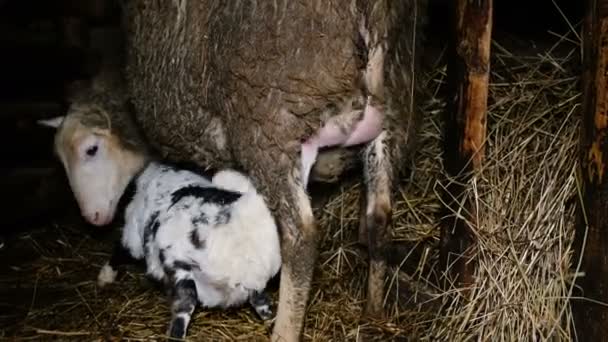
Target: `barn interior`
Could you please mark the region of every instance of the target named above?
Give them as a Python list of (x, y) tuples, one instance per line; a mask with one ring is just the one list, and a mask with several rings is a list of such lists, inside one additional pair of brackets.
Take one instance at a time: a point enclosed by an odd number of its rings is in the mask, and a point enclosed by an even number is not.
[[(486, 216), (486, 235), (480, 278), (488, 282), (473, 300), (464, 300), (441, 284), (442, 271), (438, 265), (443, 204), (437, 193), (447, 183), (443, 165), (443, 141), (447, 58), (446, 47), (452, 29), (449, 9), (444, 0), (431, 0), (420, 80), (426, 85), (420, 104), (425, 114), (419, 150), (397, 194), (393, 224), (392, 272), (387, 280), (386, 319), (373, 320), (360, 317), (365, 300), (366, 251), (356, 244), (360, 179), (354, 176), (335, 186), (316, 185), (312, 192), (323, 238), (303, 337), (312, 341), (389, 340), (466, 340), (476, 337), (520, 336), (542, 340), (569, 340), (571, 315), (567, 297), (571, 284), (570, 268), (576, 191), (574, 179), (581, 99), (581, 33), (585, 1), (549, 0), (495, 0), (488, 113), (488, 163), (473, 195), (480, 197), (480, 205), (500, 209)], [(95, 278), (120, 230), (116, 225), (101, 229), (87, 225), (80, 215), (62, 167), (53, 152), (53, 130), (36, 124), (38, 120), (66, 113), (67, 97), (72, 82), (92, 77), (99, 65), (104, 44), (111, 44), (120, 20), (120, 8), (110, 0), (0, 0), (0, 113), (1, 185), (0, 266), (0, 339), (45, 341), (148, 340), (162, 337), (170, 314), (163, 294), (143, 277), (142, 269), (131, 265), (111, 288), (99, 290)], [(189, 333), (191, 340), (265, 340), (272, 327), (257, 320), (248, 307), (226, 311), (197, 309)], [(512, 259), (520, 260), (527, 277), (512, 273)], [(502, 235), (519, 234), (523, 228), (527, 233), (505, 242)], [(525, 255), (517, 243), (538, 248)], [(499, 255), (502, 249), (512, 250), (512, 256)], [(273, 284), (273, 298), (278, 298), (277, 284)], [(545, 207), (535, 205), (542, 199)]]

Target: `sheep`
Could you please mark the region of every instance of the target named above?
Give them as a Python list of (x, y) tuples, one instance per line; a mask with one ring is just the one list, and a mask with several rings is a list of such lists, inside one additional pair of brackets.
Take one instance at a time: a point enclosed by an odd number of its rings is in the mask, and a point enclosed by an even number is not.
[(146, 275), (167, 285), (172, 296), (172, 318), (167, 334), (174, 338), (185, 338), (190, 319), (198, 300), (202, 306), (226, 308), (243, 304), (247, 299), (261, 319), (268, 320), (272, 315), (270, 301), (264, 290), (269, 279), (277, 274), (281, 263), (278, 233), (272, 216), (263, 199), (244, 175), (232, 170), (221, 170), (210, 180), (192, 172), (175, 168), (158, 162), (150, 162), (135, 180), (135, 192), (126, 209), (122, 239), (109, 261), (102, 268), (98, 277), (98, 284), (102, 287), (115, 280), (118, 266), (122, 263), (126, 256), (146, 260)]
[[(123, 2), (123, 20), (126, 30), (126, 73), (129, 91), (142, 132), (163, 156), (218, 168), (235, 167), (246, 171), (274, 213), (281, 231), (282, 259), (278, 309), (271, 340), (299, 341), (301, 336), (317, 253), (319, 236), (307, 190), (311, 172), (321, 160), (325, 149), (356, 149), (363, 166), (364, 194), (361, 209), (360, 239), (369, 247), (369, 270), (365, 314), (373, 316), (382, 315), (386, 269), (385, 247), (389, 236), (394, 188), (415, 147), (419, 115), (416, 104), (417, 85), (416, 74), (426, 0), (386, 0), (234, 1), (200, 0), (160, 1), (131, 0)], [(337, 167), (334, 179), (345, 168)], [(337, 164), (342, 165), (343, 159), (337, 158)]]
[[(247, 299), (261, 319), (267, 320), (272, 317), (271, 304), (264, 290), (267, 282), (278, 273), (281, 263), (278, 229), (266, 204), (246, 175), (226, 168), (214, 174), (210, 170), (191, 171), (161, 162), (150, 151), (131, 120), (125, 100), (121, 95), (119, 71), (106, 69), (94, 78), (90, 87), (83, 85), (73, 97), (67, 115), (39, 121), (44, 125), (57, 129), (55, 137), (55, 150), (63, 164), (85, 219), (95, 225), (106, 225), (113, 221), (119, 201), (126, 204), (121, 242), (117, 243), (109, 260), (104, 264), (98, 276), (98, 286), (103, 287), (115, 280), (119, 266), (133, 259), (145, 259), (147, 276), (166, 285), (172, 297), (172, 319), (167, 333), (172, 337), (184, 338), (195, 305), (199, 303), (204, 307), (228, 307), (242, 305)], [(91, 211), (89, 205), (94, 198), (103, 204), (104, 211)], [(135, 193), (129, 198), (128, 184), (132, 184)]]

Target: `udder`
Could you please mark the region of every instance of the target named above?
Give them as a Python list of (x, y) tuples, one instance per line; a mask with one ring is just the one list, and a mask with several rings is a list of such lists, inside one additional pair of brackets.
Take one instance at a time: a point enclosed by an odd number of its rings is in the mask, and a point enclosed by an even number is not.
[(362, 115), (359, 111), (355, 111), (344, 113), (334, 117), (318, 130), (317, 133), (302, 143), (301, 149), (302, 177), (304, 186), (306, 187), (311, 170), (316, 160), (319, 148), (339, 146), (344, 147), (357, 145), (369, 142), (378, 136), (382, 131), (382, 113), (376, 108), (368, 104), (366, 105), (361, 118), (352, 125), (348, 124)]

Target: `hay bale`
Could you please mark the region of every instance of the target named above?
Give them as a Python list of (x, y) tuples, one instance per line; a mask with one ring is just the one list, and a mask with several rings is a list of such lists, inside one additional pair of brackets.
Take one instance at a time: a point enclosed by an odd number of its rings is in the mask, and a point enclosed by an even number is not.
[[(520, 56), (495, 43), (488, 126), (487, 159), (482, 170), (473, 176), (469, 184), (467, 196), (479, 209), (478, 226), (474, 231), (477, 241), (472, 254), (477, 266), (475, 274), (476, 282), (467, 298), (461, 295), (461, 289), (453, 287), (442, 295), (443, 311), (430, 325), (427, 337), (432, 340), (466, 341), (471, 340), (570, 340), (570, 313), (569, 298), (572, 290), (571, 247), (574, 231), (574, 215), (576, 207), (577, 183), (576, 179), (580, 97), (578, 77), (572, 67), (578, 48), (577, 44), (569, 44), (563, 36), (552, 48), (538, 55)], [(437, 183), (442, 189), (449, 180)]]

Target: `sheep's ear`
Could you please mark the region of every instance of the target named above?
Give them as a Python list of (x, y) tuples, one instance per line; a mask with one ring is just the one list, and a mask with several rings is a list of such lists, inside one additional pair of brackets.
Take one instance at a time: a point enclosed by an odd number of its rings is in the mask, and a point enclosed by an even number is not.
[(58, 128), (62, 123), (65, 117), (66, 116), (59, 116), (52, 118), (48, 119), (38, 120), (37, 123), (41, 125), (54, 128)]

